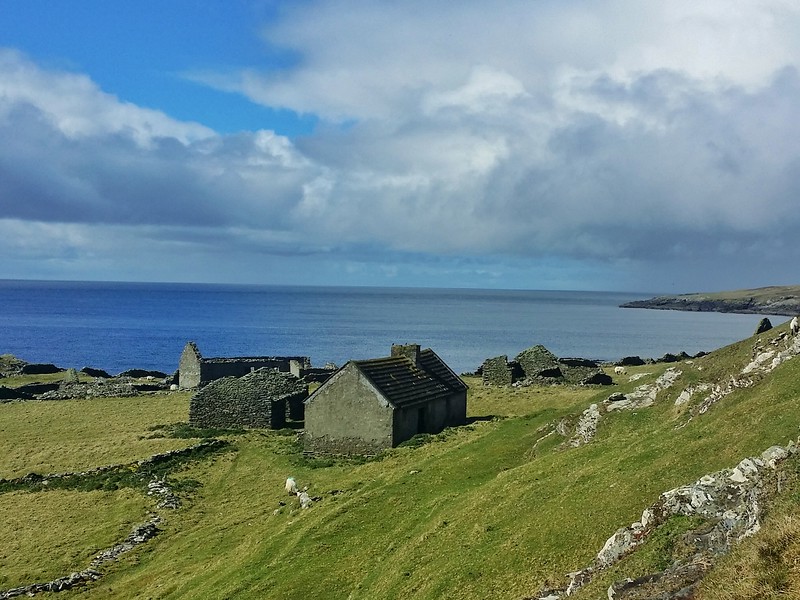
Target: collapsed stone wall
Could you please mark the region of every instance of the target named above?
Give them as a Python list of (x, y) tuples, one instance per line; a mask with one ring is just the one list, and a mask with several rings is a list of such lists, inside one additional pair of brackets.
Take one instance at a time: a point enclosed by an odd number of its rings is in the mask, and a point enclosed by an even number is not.
[(290, 373), (285, 373), (270, 369), (260, 369), (241, 377), (227, 377), (213, 381), (196, 392), (190, 401), (189, 424), (196, 427), (244, 428), (268, 428), (277, 429), (285, 426), (287, 418), (300, 421), (303, 417), (303, 400), (308, 397), (308, 386)]
[[(99, 569), (107, 563), (114, 562), (121, 556), (153, 538), (161, 531), (158, 526), (162, 518), (157, 514), (151, 513), (152, 517), (149, 521), (135, 526), (127, 537), (121, 542), (96, 554), (87, 568), (47, 582), (35, 583), (19, 586), (6, 590), (0, 590), (0, 600), (7, 600), (24, 596), (29, 597), (46, 592), (55, 593), (86, 585), (101, 578), (102, 574)], [(0, 485), (6, 486), (6, 491), (13, 489), (27, 489), (31, 491), (41, 491), (51, 488), (47, 485), (56, 480), (78, 480), (97, 476), (102, 474), (123, 471), (144, 476), (151, 467), (176, 459), (185, 459), (199, 456), (225, 448), (228, 444), (222, 440), (210, 439), (186, 448), (153, 455), (149, 458), (125, 464), (103, 466), (81, 472), (61, 473), (45, 475), (29, 474), (23, 477), (10, 480), (0, 479)], [(156, 476), (147, 486), (147, 495), (158, 499), (157, 509), (177, 509), (180, 505), (180, 501), (171, 488), (167, 480)]]

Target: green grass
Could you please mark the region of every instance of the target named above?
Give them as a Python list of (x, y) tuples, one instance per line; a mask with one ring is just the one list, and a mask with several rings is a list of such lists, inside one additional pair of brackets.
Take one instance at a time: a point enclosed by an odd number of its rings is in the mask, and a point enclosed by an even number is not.
[[(169, 516), (164, 533), (111, 568), (88, 595), (105, 598), (392, 598), (517, 599), (535, 594), (544, 582), (564, 584), (566, 573), (587, 566), (615, 529), (632, 523), (662, 492), (797, 437), (800, 417), (795, 409), (800, 390), (800, 359), (789, 361), (753, 387), (736, 391), (703, 415), (694, 416), (686, 425), (689, 408), (675, 408), (674, 399), (687, 384), (707, 379), (723, 381), (750, 361), (752, 338), (687, 364), (647, 365), (628, 371), (649, 374), (633, 384), (623, 377), (611, 388), (550, 387), (484, 388), (477, 379), (468, 379), (470, 425), (422, 438), (370, 460), (308, 460), (292, 432), (249, 431), (230, 438), (237, 450), (192, 463), (174, 476), (198, 483), (185, 507)], [(589, 404), (655, 379), (670, 366), (682, 370), (682, 377), (653, 407), (604, 415), (593, 443), (567, 450), (552, 427), (566, 416), (573, 419)], [(106, 421), (128, 444), (174, 442), (171, 438), (139, 439), (168, 429), (156, 425), (186, 420), (176, 407), (182, 400), (166, 398), (143, 408), (120, 404)], [(608, 578), (640, 575), (663, 566), (692, 520), (675, 518), (637, 553), (576, 598), (604, 597)], [(288, 474), (318, 500), (306, 511), (282, 490)], [(79, 411), (50, 422), (63, 435), (86, 414)], [(57, 409), (58, 403), (31, 403), (29, 420)], [(17, 418), (0, 405), (0, 430)], [(60, 440), (64, 452), (72, 454), (80, 439)], [(101, 406), (105, 399), (86, 402)]]
[(133, 490), (80, 492), (76, 491), (57, 490), (45, 493), (14, 492), (0, 495), (0, 529), (3, 539), (0, 549), (0, 591), (20, 585), (47, 581), (87, 567), (94, 555), (124, 539), (135, 524), (144, 520), (149, 502), (144, 495)]
[(0, 478), (10, 479), (34, 472), (41, 474), (78, 471), (104, 465), (125, 463), (157, 453), (189, 446), (192, 441), (170, 438), (147, 438), (153, 433), (147, 429), (159, 423), (187, 420), (189, 394), (184, 392), (123, 398), (111, 398), (33, 402), (15, 402), (0, 404)]

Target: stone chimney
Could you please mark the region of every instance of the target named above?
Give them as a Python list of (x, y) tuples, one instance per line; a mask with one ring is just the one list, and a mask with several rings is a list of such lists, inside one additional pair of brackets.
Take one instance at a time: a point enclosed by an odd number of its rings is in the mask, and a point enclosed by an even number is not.
[(391, 357), (396, 357), (403, 356), (409, 359), (416, 367), (418, 364), (420, 353), (420, 344), (393, 344), (391, 348)]

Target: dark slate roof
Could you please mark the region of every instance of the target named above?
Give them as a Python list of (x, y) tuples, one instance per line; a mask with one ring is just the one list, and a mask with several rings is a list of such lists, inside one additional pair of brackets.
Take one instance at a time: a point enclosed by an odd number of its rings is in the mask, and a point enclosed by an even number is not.
[(353, 361), (356, 366), (392, 404), (399, 408), (424, 402), (447, 398), (454, 390), (435, 377), (416, 367), (411, 360), (405, 357), (390, 357), (367, 360)]
[(461, 378), (457, 376), (437, 354), (431, 349), (425, 349), (420, 352), (419, 359), (419, 366), (424, 370), (435, 377), (441, 382), (454, 391), (466, 391), (468, 387)]

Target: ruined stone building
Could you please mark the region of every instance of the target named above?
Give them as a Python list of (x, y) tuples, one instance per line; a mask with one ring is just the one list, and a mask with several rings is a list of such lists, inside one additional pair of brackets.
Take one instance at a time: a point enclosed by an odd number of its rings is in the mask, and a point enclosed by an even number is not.
[(603, 372), (598, 362), (593, 360), (580, 358), (559, 358), (540, 344), (520, 352), (511, 362), (506, 355), (486, 359), (480, 369), (484, 385), (506, 386), (521, 382), (588, 384), (598, 384), (607, 385), (611, 383), (611, 378)]
[(305, 402), (305, 424), (304, 445), (306, 451), (334, 454), (374, 454), (383, 449), (393, 447), (419, 433), (436, 433), (447, 427), (465, 423), (467, 385), (430, 349), (421, 350), (418, 344), (392, 345), (390, 357), (365, 360), (350, 361), (318, 388)]
[(203, 358), (195, 342), (190, 341), (185, 346), (179, 359), (179, 387), (184, 388), (194, 388), (202, 386), (211, 381), (225, 377), (240, 377), (257, 369), (266, 368), (291, 373), (301, 379), (311, 368), (309, 357), (242, 357), (220, 358)]
[(280, 372), (270, 368), (260, 368), (241, 377), (224, 377), (210, 382), (195, 393), (190, 401), (189, 424), (195, 427), (246, 428), (263, 428), (280, 429), (287, 425), (287, 418), (298, 422), (303, 419), (304, 401), (308, 396), (308, 386), (291, 373)]

